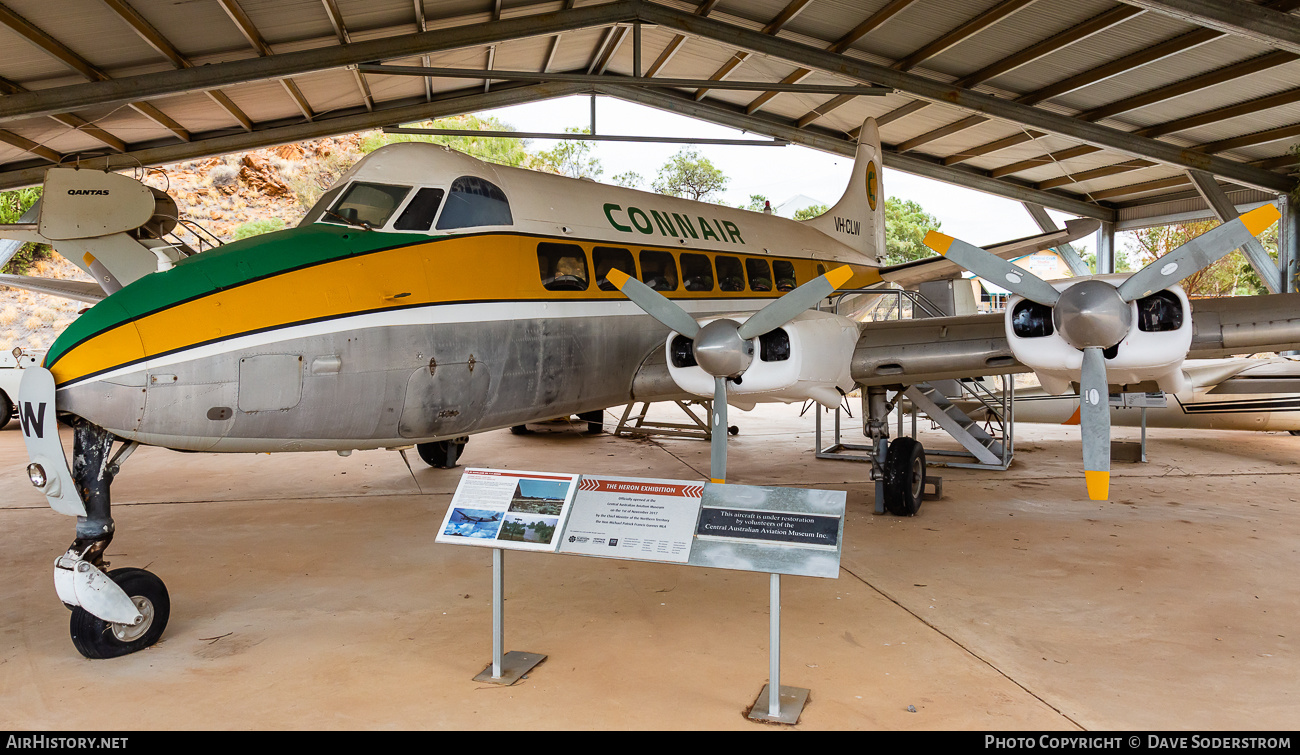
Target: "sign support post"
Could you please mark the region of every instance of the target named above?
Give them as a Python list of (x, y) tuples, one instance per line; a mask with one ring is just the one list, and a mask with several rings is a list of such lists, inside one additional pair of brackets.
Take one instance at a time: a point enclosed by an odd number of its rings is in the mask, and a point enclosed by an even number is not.
[(503, 652), (504, 643), (503, 639), (504, 627), (503, 607), (504, 597), (504, 549), (493, 547), (493, 566), (492, 631), (493, 658), (491, 664), (474, 677), (474, 681), (484, 682), (508, 686), (515, 683), (532, 669), (546, 659), (547, 655), (520, 651)]
[[(748, 716), (750, 720), (789, 724), (797, 723), (811, 691), (805, 688), (782, 686), (780, 682), (780, 573), (770, 573), (769, 682), (760, 693)], [(761, 709), (765, 697), (768, 709)]]

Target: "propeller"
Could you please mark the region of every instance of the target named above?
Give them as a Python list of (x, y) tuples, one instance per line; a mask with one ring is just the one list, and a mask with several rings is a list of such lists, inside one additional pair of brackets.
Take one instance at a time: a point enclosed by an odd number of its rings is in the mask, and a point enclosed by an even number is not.
[(717, 319), (701, 327), (696, 320), (676, 303), (621, 270), (612, 269), (605, 275), (622, 293), (666, 327), (692, 340), (695, 360), (703, 370), (714, 377), (715, 386), (711, 420), (710, 477), (714, 483), (725, 483), (727, 427), (727, 381), (738, 379), (752, 363), (754, 355), (753, 339), (783, 326), (845, 284), (852, 276), (852, 269), (846, 265), (830, 271), (798, 287), (767, 305), (742, 323), (729, 319)]
[(982, 278), (1027, 299), (1052, 308), (1053, 325), (1067, 343), (1083, 352), (1080, 376), (1080, 419), (1086, 484), (1091, 500), (1106, 500), (1109, 495), (1110, 450), (1109, 445), (1110, 418), (1108, 398), (1109, 389), (1104, 350), (1118, 345), (1129, 333), (1133, 323), (1131, 302), (1170, 286), (1227, 255), (1272, 225), (1280, 216), (1274, 205), (1264, 205), (1201, 235), (1152, 262), (1117, 286), (1099, 279), (1084, 280), (1060, 291), (1031, 273), (980, 248), (932, 230), (923, 241), (928, 247)]

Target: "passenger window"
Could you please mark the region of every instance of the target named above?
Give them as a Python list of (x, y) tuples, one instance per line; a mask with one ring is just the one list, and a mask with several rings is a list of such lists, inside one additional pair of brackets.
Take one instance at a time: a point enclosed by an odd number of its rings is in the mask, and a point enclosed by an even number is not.
[(716, 258), (717, 275), (720, 291), (731, 292), (743, 291), (745, 287), (744, 274), (740, 260), (734, 257), (720, 256)]
[(671, 253), (647, 250), (641, 250), (640, 255), (640, 264), (642, 272), (642, 282), (654, 290), (659, 291), (675, 291), (678, 287), (678, 280), (676, 263)]
[(445, 206), (436, 226), (441, 230), (490, 225), (511, 225), (513, 221), (508, 201), (500, 188), (485, 180), (471, 176), (462, 176), (453, 182)]
[(380, 184), (362, 183), (354, 183), (349, 187), (335, 206), (322, 217), (325, 222), (356, 224), (364, 224), (376, 228), (384, 226), (393, 213), (410, 191), (410, 187)]
[(587, 264), (584, 250), (580, 246), (569, 244), (539, 243), (537, 253), (540, 277), (544, 287), (552, 291), (585, 291), (588, 286)]
[(443, 199), (444, 193), (443, 189), (437, 188), (422, 188), (401, 213), (393, 227), (398, 230), (428, 231), (432, 226), (435, 217)]
[(627, 249), (597, 246), (593, 250), (593, 261), (599, 290), (610, 291), (618, 290), (616, 286), (606, 279), (610, 269), (617, 269), (635, 278), (636, 274), (635, 264), (631, 253)]
[(714, 287), (713, 269), (708, 257), (704, 255), (689, 253), (682, 253), (681, 258), (682, 275), (684, 282), (684, 288), (688, 291), (712, 291)]
[(745, 262), (750, 288), (753, 292), (772, 292), (771, 270), (766, 260), (751, 258)]
[(778, 260), (773, 262), (773, 268), (775, 273), (777, 290), (781, 292), (786, 292), (794, 289), (797, 285), (793, 264), (791, 262)]

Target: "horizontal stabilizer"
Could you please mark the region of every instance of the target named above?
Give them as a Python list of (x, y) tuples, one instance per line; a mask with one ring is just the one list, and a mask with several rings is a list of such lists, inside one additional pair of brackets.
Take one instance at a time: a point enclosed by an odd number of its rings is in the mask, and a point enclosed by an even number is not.
[(0, 274), (0, 285), (9, 286), (39, 293), (67, 298), (93, 304), (103, 300), (106, 295), (103, 290), (97, 283), (86, 281), (55, 279), (21, 275)]
[[(1101, 222), (1093, 219), (1074, 219), (1066, 222), (1066, 228), (1027, 237), (1003, 242), (981, 248), (1002, 259), (1012, 259), (1066, 243), (1095, 232)], [(945, 257), (937, 255), (924, 259), (881, 268), (880, 274), (883, 280), (896, 283), (906, 288), (912, 288), (923, 282), (959, 276), (965, 269)]]

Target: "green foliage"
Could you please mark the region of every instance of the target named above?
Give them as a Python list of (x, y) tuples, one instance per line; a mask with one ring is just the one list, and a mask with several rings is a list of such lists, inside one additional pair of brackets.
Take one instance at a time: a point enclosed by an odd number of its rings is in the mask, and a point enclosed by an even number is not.
[(724, 174), (705, 157), (701, 156), (697, 150), (688, 147), (681, 150), (662, 166), (652, 188), (658, 193), (700, 201), (709, 201), (716, 194), (724, 191), (729, 180)]
[(749, 198), (750, 200), (748, 205), (742, 207), (742, 209), (746, 209), (751, 211), (762, 212), (769, 201), (770, 201), (766, 195), (752, 194)]
[(819, 216), (826, 213), (830, 209), (828, 205), (824, 204), (820, 204), (807, 207), (794, 212), (793, 219), (797, 221), (808, 220)]
[(285, 229), (285, 222), (279, 218), (265, 218), (246, 222), (235, 229), (232, 235), (234, 241)]
[[(594, 142), (578, 140), (564, 140), (552, 149), (539, 152), (527, 163), (526, 167), (567, 176), (573, 178), (583, 178), (598, 179), (603, 173), (603, 166), (598, 158), (590, 157), (590, 153), (594, 146)], [(567, 127), (564, 132), (576, 134), (590, 134), (590, 128)]]
[(898, 264), (932, 256), (934, 252), (924, 245), (922, 240), (930, 230), (939, 230), (941, 223), (912, 200), (901, 200), (895, 197), (888, 197), (885, 204), (886, 240), (886, 264)]
[(638, 188), (643, 185), (644, 179), (640, 174), (634, 171), (628, 171), (612, 177), (613, 182), (618, 185), (629, 188)]
[[(1213, 264), (1183, 279), (1181, 283), (1188, 296), (1220, 296), (1266, 294), (1266, 287), (1242, 252), (1236, 250)], [(1133, 267), (1139, 269), (1190, 240), (1220, 225), (1217, 220), (1206, 220), (1144, 229), (1133, 233), (1138, 258)], [(1275, 224), (1258, 238), (1270, 256), (1276, 261), (1278, 241), (1278, 226)]]
[[(376, 132), (363, 138), (359, 148), (363, 155), (389, 144), (404, 142), (424, 142), (444, 145), (487, 162), (510, 166), (527, 166), (531, 159), (523, 140), (514, 138), (409, 134), (386, 134)], [(484, 118), (473, 115), (462, 115), (436, 120), (404, 125), (422, 128), (511, 132), (513, 128), (494, 117)]]
[[(21, 221), (21, 216), (41, 197), (42, 187), (31, 187), (10, 191), (0, 192), (0, 224), (13, 224)], [(53, 252), (48, 244), (27, 243), (23, 245), (3, 268), (2, 272), (12, 274), (24, 274), (36, 260), (49, 258)]]

